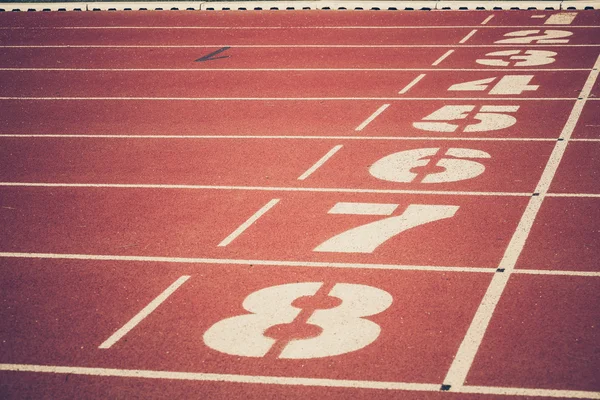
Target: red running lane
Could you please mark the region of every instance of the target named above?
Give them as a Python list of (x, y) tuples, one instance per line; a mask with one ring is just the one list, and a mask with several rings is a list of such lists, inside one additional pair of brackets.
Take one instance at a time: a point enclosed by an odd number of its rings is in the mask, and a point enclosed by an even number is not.
[[(535, 51), (554, 52), (553, 61), (547, 64), (531, 66), (522, 66), (518, 64), (523, 59), (512, 59), (508, 56), (503, 57), (490, 54), (507, 49), (489, 48), (456, 48), (450, 45), (446, 47), (432, 48), (410, 47), (354, 47), (350, 48), (320, 47), (233, 47), (215, 56), (228, 56), (228, 58), (199, 62), (194, 61), (220, 49), (219, 47), (175, 48), (137, 48), (133, 47), (119, 48), (99, 48), (95, 47), (75, 48), (54, 48), (34, 47), (3, 48), (0, 54), (0, 68), (105, 68), (146, 69), (157, 68), (180, 69), (281, 68), (373, 68), (480, 69), (494, 69), (499, 70), (517, 68), (523, 71), (543, 69), (591, 69), (597, 57), (596, 53), (585, 47), (535, 47)], [(506, 66), (485, 65), (476, 60), (498, 59), (506, 61)], [(454, 49), (453, 53), (436, 66), (431, 65), (450, 49)], [(522, 56), (528, 46), (524, 46), (516, 56)]]
[[(486, 95), (502, 77), (526, 74), (522, 72), (505, 73), (499, 72), (428, 72), (424, 79), (400, 97), (399, 93), (420, 74), (416, 71), (223, 71), (170, 71), (3, 71), (7, 83), (0, 88), (0, 97), (143, 97), (216, 98), (309, 98), (321, 97), (342, 98), (381, 97), (385, 98), (406, 97), (428, 97), (435, 98), (458, 97), (480, 98)], [(530, 98), (576, 98), (578, 90), (582, 87), (588, 75), (589, 71), (571, 71), (567, 72), (537, 72), (528, 76), (532, 81), (523, 93), (511, 93), (515, 85), (507, 84), (510, 90), (489, 97)], [(488, 78), (497, 78), (486, 90), (448, 90), (454, 85)]]
[[(282, 27), (270, 30), (267, 36), (264, 28), (232, 29), (194, 29), (139, 29), (135, 28), (117, 29), (37, 29), (33, 28), (0, 30), (0, 45), (87, 45), (91, 44), (116, 45), (222, 45), (226, 46), (239, 45), (365, 45), (369, 46), (374, 44), (387, 45), (427, 44), (431, 43), (444, 44), (457, 44), (464, 36), (470, 32), (470, 28), (452, 28), (444, 29), (410, 28), (401, 29), (393, 28), (367, 29), (339, 28), (296, 28)], [(591, 35), (593, 35), (594, 29), (580, 28)]]
[[(517, 123), (502, 130), (465, 132), (465, 125), (458, 126), (454, 132), (437, 132), (418, 129), (411, 125), (446, 105), (479, 105), (481, 101), (389, 101), (391, 105), (363, 129), (357, 132), (358, 127), (382, 106), (383, 101), (234, 101), (86, 100), (20, 100), (0, 101), (4, 112), (0, 117), (0, 133), (5, 134), (85, 134), (136, 135), (218, 135), (347, 136), (428, 137), (551, 138), (559, 136), (573, 106), (573, 101), (506, 101), (489, 99), (484, 105), (500, 105), (519, 106), (518, 110), (514, 113)], [(469, 118), (463, 122), (473, 124), (478, 121)]]
[(600, 384), (596, 372), (600, 367), (600, 360), (591, 354), (597, 354), (600, 337), (596, 324), (600, 317), (599, 309), (589, 305), (599, 303), (600, 280), (587, 277), (522, 276), (517, 275), (512, 277), (494, 315), (481, 347), (467, 379), (469, 384), (480, 385), (572, 389), (581, 390), (600, 391)]
[(597, 234), (600, 229), (600, 198), (546, 198), (530, 234), (528, 241), (519, 259), (517, 267), (523, 269), (566, 270), (600, 272), (600, 268), (597, 261), (600, 256), (600, 239)]
[[(441, 383), (491, 277), (488, 273), (452, 273), (401, 271), (331, 270), (324, 276), (321, 270), (294, 268), (218, 265), (185, 265), (94, 262), (47, 260), (11, 260), (1, 259), (5, 278), (16, 286), (7, 286), (4, 296), (7, 305), (0, 312), (4, 322), (0, 337), (7, 349), (2, 362), (54, 365), (66, 365), (250, 375), (283, 376), (346, 380)], [(363, 348), (340, 356), (299, 359), (276, 358), (274, 353), (263, 357), (233, 357), (216, 350), (203, 341), (203, 334), (222, 319), (249, 313), (241, 307), (246, 297), (259, 290), (292, 282), (365, 285), (388, 293), (394, 300), (389, 307), (368, 318), (382, 329), (375, 341)], [(108, 349), (97, 349), (103, 342), (182, 274), (192, 276), (139, 325)], [(14, 318), (10, 309), (20, 309), (20, 318)], [(277, 342), (286, 340), (283, 333)], [(49, 298), (57, 300), (50, 305)]]
[[(554, 141), (532, 142), (446, 141), (442, 142), (418, 141), (279, 140), (267, 139), (141, 139), (51, 138), (19, 139), (3, 138), (0, 143), (0, 181), (25, 182), (166, 184), (336, 188), (474, 191), (507, 192), (533, 192), (554, 146)], [(434, 154), (421, 158), (429, 162), (426, 166), (409, 169), (415, 174), (410, 183), (388, 181), (370, 174), (369, 167), (376, 163), (382, 164), (385, 158), (401, 152), (411, 159), (409, 153), (420, 149), (431, 149)], [(474, 162), (483, 167), (484, 172), (476, 176), (447, 183), (424, 183), (421, 181), (431, 174), (435, 177), (443, 168), (433, 166), (444, 159)], [(489, 158), (458, 157), (443, 155), (451, 149), (467, 149), (472, 152), (484, 152)], [(319, 168), (302, 180), (298, 179), (333, 148), (339, 145), (343, 146)], [(388, 163), (387, 168), (395, 171), (394, 176), (400, 176), (401, 170)]]
[[(6, 208), (2, 213), (3, 225), (12, 235), (4, 239), (1, 251), (21, 252), (134, 255), (177, 257), (198, 257), (329, 262), (398, 264), (496, 268), (527, 202), (529, 197), (422, 195), (352, 193), (280, 192), (276, 191), (132, 189), (116, 188), (41, 188), (5, 187), (3, 191)], [(454, 216), (418, 226), (388, 240), (370, 253), (361, 253), (314, 251), (322, 242), (349, 229), (383, 218), (375, 215), (329, 214), (330, 210), (339, 202), (391, 204), (397, 205), (394, 215), (401, 215), (411, 203), (450, 207), (454, 209)], [(248, 229), (226, 246), (217, 246), (272, 199), (282, 199)], [(494, 234), (489, 234), (490, 221), (494, 221)]]
[[(536, 11), (462, 11), (458, 12), (446, 11), (421, 12), (409, 11), (376, 11), (364, 10), (356, 12), (330, 10), (326, 11), (298, 10), (292, 12), (263, 10), (258, 12), (248, 11), (212, 11), (208, 12), (182, 11), (157, 12), (153, 11), (119, 11), (84, 13), (3, 13), (0, 18), (4, 27), (93, 26), (220, 26), (224, 27), (247, 26), (263, 27), (268, 26), (440, 26), (472, 26), (479, 25), (491, 15), (495, 16), (485, 24), (491, 26), (547, 26), (546, 22), (550, 16), (565, 13), (565, 11), (542, 10)], [(600, 13), (593, 10), (568, 10), (578, 14), (569, 26), (592, 26), (600, 24)], [(533, 15), (542, 15), (544, 18), (531, 18)]]

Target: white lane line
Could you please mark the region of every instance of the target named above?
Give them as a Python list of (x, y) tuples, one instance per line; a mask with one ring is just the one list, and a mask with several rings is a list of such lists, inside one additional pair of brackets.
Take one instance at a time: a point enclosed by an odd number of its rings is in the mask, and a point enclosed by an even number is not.
[[(483, 27), (479, 25), (435, 25), (429, 26), (415, 25), (365, 26), (367, 25), (345, 26), (50, 26), (40, 27), (24, 26), (0, 27), (0, 30), (105, 30), (122, 30), (126, 29), (137, 30), (222, 30), (226, 31), (237, 30), (281, 30), (294, 29), (298, 30), (327, 29), (343, 30), (347, 29), (366, 30), (379, 30), (392, 29), (396, 30), (413, 29), (437, 29), (441, 30), (446, 29), (477, 28), (498, 29), (527, 28), (531, 28), (531, 25), (503, 25)], [(580, 25), (568, 28), (597, 29), (598, 25)], [(543, 18), (546, 16), (533, 16), (530, 18)], [(554, 15), (571, 14), (569, 13), (562, 13)], [(567, 20), (567, 17), (560, 18)]]
[(473, 29), (470, 33), (467, 34), (464, 38), (459, 41), (459, 44), (463, 44), (467, 42), (477, 31), (477, 29)]
[[(412, 45), (400, 44), (384, 44), (380, 45), (374, 44), (292, 44), (238, 44), (226, 43), (224, 44), (209, 44), (187, 45), (116, 45), (112, 44), (102, 45), (93, 44), (83, 45), (0, 45), (0, 48), (215, 48), (230, 47), (233, 45), (237, 48), (446, 48), (455, 47), (459, 44), (416, 44)], [(600, 43), (596, 44), (574, 44), (570, 43), (564, 44), (532, 44), (528, 43), (526, 47), (600, 47)], [(467, 44), (458, 46), (462, 48), (495, 48), (518, 47), (522, 48), (523, 44), (486, 44), (468, 45)], [(575, 27), (569, 27), (570, 30)]]
[(327, 161), (338, 151), (344, 146), (340, 145), (336, 145), (327, 153), (299, 177), (296, 179), (300, 180), (304, 180), (308, 177), (313, 173)]
[(494, 17), (493, 13), (492, 15), (488, 16), (486, 19), (481, 22), (481, 25), (486, 25), (490, 20), (494, 18)]
[(217, 245), (220, 247), (224, 247), (231, 243), (235, 239), (247, 229), (254, 223), (263, 215), (278, 203), (281, 199), (271, 199), (267, 204), (262, 207), (254, 214), (233, 232), (224, 239)]
[(588, 271), (583, 271), (561, 270), (540, 270), (518, 269), (514, 269), (513, 273), (529, 275), (567, 276), (597, 277), (600, 277), (600, 272)]
[(239, 265), (246, 266), (250, 264), (258, 266), (300, 267), (319, 268), (354, 269), (399, 270), (445, 272), (486, 273), (496, 273), (496, 268), (468, 267), (438, 266), (413, 265), (387, 264), (350, 263), (305, 261), (271, 260), (233, 259), (205, 258), (173, 257), (143, 256), (100, 255), (88, 254), (72, 254), (38, 253), (0, 252), (0, 258), (52, 259), (65, 260), (109, 261), (167, 263), (180, 264), (196, 264)]
[[(109, 368), (20, 364), (0, 364), (0, 371), (60, 374), (68, 374), (85, 376), (175, 380), (184, 381), (205, 381), (293, 386), (353, 388), (368, 389), (380, 389), (402, 391), (440, 392), (440, 384), (381, 381), (348, 380), (316, 378), (228, 374), (155, 370), (140, 370)], [(560, 398), (600, 399), (600, 392), (567, 390), (503, 387), (473, 386), (465, 386), (458, 392), (462, 393), (525, 396), (540, 396)]]
[(438, 65), (455, 51), (452, 49), (450, 50), (449, 50), (440, 57), (435, 61), (432, 64), (432, 66), (436, 66)]
[(158, 296), (153, 300), (137, 314), (99, 346), (100, 349), (108, 349), (111, 347), (134, 328), (157, 308), (184, 283), (191, 277), (189, 276), (181, 276)]
[(389, 104), (385, 104), (380, 107), (370, 116), (357, 127), (356, 126), (355, 131), (360, 131), (362, 130), (386, 109), (391, 105)]
[(232, 72), (343, 72), (362, 71), (385, 72), (420, 71), (437, 72), (459, 72), (463, 71), (476, 72), (556, 72), (589, 71), (591, 68), (481, 68), (203, 68), (100, 68), (51, 68), (8, 67), (4, 68), (0, 68), (0, 71), (27, 72), (76, 72), (179, 72), (221, 72), (225, 73)]
[[(246, 139), (252, 140), (256, 139), (271, 140), (275, 139), (326, 140), (369, 140), (402, 141), (408, 140), (423, 141), (435, 140), (454, 141), (540, 141), (555, 142), (556, 138), (498, 137), (450, 137), (406, 136), (306, 136), (292, 135), (288, 136), (278, 135), (142, 135), (88, 134), (4, 134), (0, 133), (0, 141), (4, 138), (34, 138), (38, 139), (67, 138), (90, 139), (153, 139), (186, 140), (221, 139), (229, 140)], [(600, 141), (600, 139), (571, 139), (571, 141)]]
[[(99, 261), (139, 262), (177, 264), (190, 264), (243, 265), (294, 267), (352, 269), (397, 270), (439, 272), (475, 273), (497, 273), (497, 268), (416, 265), (388, 264), (351, 263), (277, 260), (235, 259), (200, 258), (178, 257), (103, 255), (85, 254), (34, 253), (0, 252), (0, 258), (50, 259), (69, 260)], [(515, 269), (514, 273), (537, 275), (583, 276), (600, 277), (600, 272), (577, 271), (567, 270), (535, 270)]]
[(406, 93), (413, 87), (422, 79), (427, 75), (425, 74), (420, 74), (412, 81), (401, 90), (400, 89), (399, 94), (404, 94)]
[[(0, 97), (0, 100), (37, 101), (489, 101), (490, 97), (450, 97), (446, 98), (438, 97), (357, 97), (25, 97), (9, 96), (7, 97)], [(577, 99), (574, 97), (548, 98), (529, 98), (507, 97), (495, 97), (493, 101), (537, 101), (571, 101)]]
[(596, 198), (600, 197), (600, 193), (547, 193), (546, 196), (549, 197), (567, 197), (592, 198)]
[(404, 194), (477, 196), (530, 197), (531, 192), (487, 192), (465, 191), (425, 190), (383, 189), (343, 188), (315, 188), (293, 187), (247, 186), (194, 185), (172, 184), (118, 184), (96, 183), (53, 183), (19, 182), (0, 182), (0, 187), (21, 187), (68, 188), (102, 188), (125, 189), (157, 189), (180, 190), (228, 190), (267, 191), (296, 192), (348, 193)]
[(531, 16), (531, 19), (542, 19), (546, 17), (546, 15), (535, 15)]
[(507, 284), (509, 278), (524, 247), (537, 214), (553, 179), (564, 152), (585, 104), (597, 79), (600, 66), (600, 55), (599, 55), (592, 70), (589, 75), (580, 94), (581, 100), (576, 101), (560, 136), (565, 140), (557, 141), (549, 160), (545, 167), (536, 189), (538, 196), (532, 196), (524, 212), (513, 236), (498, 267), (504, 269), (503, 273), (495, 274), (479, 306), (447, 374), (444, 383), (454, 388), (461, 388), (464, 384), (465, 380), (480, 346), (495, 309)]

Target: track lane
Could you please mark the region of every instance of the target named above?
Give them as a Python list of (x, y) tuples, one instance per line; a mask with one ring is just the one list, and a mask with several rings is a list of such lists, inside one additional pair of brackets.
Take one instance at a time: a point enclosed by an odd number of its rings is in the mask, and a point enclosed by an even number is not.
[[(268, 98), (282, 97), (286, 98), (321, 97), (343, 98), (354, 97), (418, 97), (441, 98), (464, 97), (469, 98), (485, 96), (487, 91), (475, 90), (448, 90), (453, 85), (478, 80), (494, 78), (498, 84), (499, 77), (527, 74), (522, 72), (508, 74), (483, 72), (426, 72), (423, 80), (414, 86), (409, 86), (419, 73), (411, 71), (221, 71), (2, 71), (6, 82), (0, 89), (0, 97), (142, 97), (241, 98), (245, 97)], [(525, 76), (532, 81), (522, 93), (512, 93), (512, 87), (490, 98), (552, 98), (575, 99), (590, 71), (569, 71), (565, 72), (540, 72)], [(404, 88), (410, 89), (404, 94)]]
[[(233, 47), (219, 55), (229, 58), (199, 62), (194, 61), (223, 47), (202, 46), (189, 48), (167, 47), (94, 47), (95, 45), (79, 47), (46, 47), (42, 45), (34, 47), (4, 47), (0, 53), (0, 68), (51, 68), (134, 69), (138, 68), (147, 69), (157, 68), (176, 69), (218, 69), (241, 68), (255, 69), (264, 68), (339, 68), (356, 69), (365, 68), (402, 69), (406, 68), (425, 69), (481, 69), (534, 71), (549, 69), (592, 69), (596, 56), (586, 47), (564, 47), (559, 50), (554, 47), (535, 47), (541, 51), (550, 51), (556, 54), (552, 63), (527, 67), (514, 65), (520, 60), (486, 55), (502, 49), (494, 48), (455, 48), (451, 45), (437, 48), (401, 47)], [(508, 66), (486, 65), (476, 61), (494, 58), (506, 59)], [(439, 65), (431, 65), (451, 47), (455, 51)]]
[(0, 100), (0, 104), (5, 112), (0, 115), (0, 134), (85, 134), (134, 135), (219, 135), (332, 136), (441, 137), (538, 138), (557, 138), (572, 108), (572, 101), (550, 101), (546, 102), (489, 100), (488, 105), (518, 105), (520, 109), (515, 113), (518, 123), (505, 129), (480, 132), (465, 132), (462, 128), (452, 132), (423, 131), (411, 125), (446, 105), (476, 105), (478, 101), (457, 100), (449, 101), (389, 101), (390, 106), (359, 132), (355, 130), (377, 110), (382, 106), (383, 100), (326, 100), (272, 101), (232, 100), (228, 101), (146, 100)]
[[(340, 188), (469, 191), (496, 192), (533, 192), (542, 170), (551, 152), (554, 142), (540, 142), (434, 141), (352, 141), (336, 140), (172, 139), (30, 138), (1, 138), (0, 143), (0, 182), (102, 183), (209, 185)], [(411, 169), (416, 175), (409, 182), (394, 182), (375, 177), (369, 171), (370, 166), (401, 151), (405, 154), (419, 149), (433, 149), (434, 155), (422, 157), (427, 165)], [(447, 183), (422, 183), (428, 175), (439, 173), (444, 168), (432, 166), (444, 159), (477, 161), (485, 170), (482, 175)], [(447, 156), (442, 155), (453, 148), (487, 152), (489, 159)], [(343, 145), (333, 156), (306, 178), (300, 179), (320, 158), (336, 145)], [(395, 178), (400, 179), (401, 168), (393, 169)], [(579, 193), (585, 190), (574, 190)]]

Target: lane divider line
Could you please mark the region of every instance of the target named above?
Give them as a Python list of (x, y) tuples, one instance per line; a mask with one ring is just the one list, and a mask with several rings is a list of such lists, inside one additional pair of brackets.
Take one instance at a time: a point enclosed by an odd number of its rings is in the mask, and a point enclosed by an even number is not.
[(453, 49), (449, 50), (436, 60), (432, 63), (432, 66), (437, 66), (455, 51), (456, 50)]
[(425, 74), (420, 74), (412, 81), (401, 90), (397, 93), (401, 94), (405, 94), (421, 80), (427, 75)]
[[(522, 48), (523, 44), (466, 44), (462, 45), (454, 44), (370, 44), (277, 44), (233, 44), (208, 44), (186, 45), (123, 45), (107, 44), (103, 45), (91, 44), (78, 45), (74, 44), (58, 45), (0, 45), (0, 48), (210, 48), (232, 46), (239, 48), (447, 48), (451, 47), (468, 48), (500, 48), (515, 47)], [(526, 48), (540, 47), (544, 48), (553, 47), (600, 47), (600, 43), (578, 44), (569, 43), (563, 44), (550, 44), (528, 43)]]
[(390, 104), (385, 104), (380, 107), (370, 116), (358, 126), (355, 129), (355, 131), (361, 131), (378, 116), (390, 106)]
[(117, 342), (138, 325), (142, 321), (154, 311), (173, 293), (191, 277), (189, 276), (181, 276), (158, 296), (147, 305), (143, 309), (99, 346), (98, 349), (109, 349)]
[(96, 68), (51, 68), (7, 67), (5, 68), (0, 68), (0, 71), (7, 71), (18, 72), (22, 71), (29, 72), (33, 71), (40, 72), (148, 72), (196, 72), (200, 73), (211, 72), (220, 72), (224, 73), (235, 72), (349, 72), (358, 71), (385, 72), (418, 71), (441, 72), (460, 72), (464, 71), (475, 72), (556, 72), (590, 71), (590, 68), (481, 68), (203, 68)]
[(459, 44), (463, 44), (467, 42), (477, 31), (477, 29), (473, 29), (470, 33), (467, 34), (464, 38), (459, 41)]
[(493, 13), (492, 15), (488, 16), (486, 19), (481, 22), (481, 25), (486, 25), (490, 20), (494, 18), (494, 17)]
[(299, 177), (298, 176), (297, 180), (304, 180), (308, 177), (324, 164), (327, 161), (338, 151), (344, 146), (340, 145), (336, 145), (327, 153)]
[(21, 182), (0, 182), (0, 187), (26, 187), (63, 188), (103, 188), (126, 189), (158, 189), (181, 190), (228, 190), (267, 191), (296, 192), (348, 193), (403, 194), (440, 195), (483, 196), (531, 197), (531, 192), (487, 192), (465, 191), (423, 190), (395, 189), (374, 189), (352, 188), (343, 188), (293, 187), (248, 186), (193, 185), (177, 184), (117, 184), (95, 183), (43, 183)]
[[(531, 28), (536, 26), (528, 25), (504, 25), (486, 26), (483, 22), (479, 25), (410, 25), (366, 26), (368, 25), (356, 26), (34, 26), (12, 26), (0, 27), (0, 31), (15, 30), (21, 31), (28, 30), (138, 30), (219, 30), (224, 31), (247, 30), (327, 30), (387, 30), (424, 29), (447, 30), (477, 28), (482, 28), (490, 30), (495, 29), (508, 29)], [(567, 28), (591, 29), (595, 29), (599, 26), (593, 25), (574, 25)], [(569, 25), (568, 23), (556, 24), (557, 19), (553, 19), (551, 24), (558, 25)], [(493, 14), (484, 21), (486, 23), (493, 18)], [(554, 14), (555, 17), (563, 14)]]
[[(486, 101), (490, 101), (490, 97), (450, 97), (446, 98), (438, 97), (334, 97), (30, 97), (9, 96), (5, 97), (0, 97), (0, 100), (37, 101)], [(496, 97), (493, 101), (572, 101), (578, 98), (575, 97), (534, 98), (504, 97)], [(600, 98), (593, 98), (589, 100), (600, 100)]]
[(281, 199), (271, 199), (267, 204), (262, 207), (254, 214), (234, 231), (224, 239), (217, 245), (220, 247), (224, 247), (228, 245), (240, 235), (254, 223), (263, 215), (278, 203)]
[(584, 85), (579, 98), (575, 103), (560, 136), (563, 140), (557, 141), (543, 172), (535, 191), (540, 194), (531, 198), (506, 249), (498, 268), (505, 272), (495, 274), (479, 306), (446, 376), (444, 384), (451, 386), (452, 390), (463, 386), (482, 341), (493, 314), (524, 247), (536, 217), (564, 154), (570, 138), (580, 117), (585, 104), (598, 77), (600, 65), (600, 54)]
[[(426, 141), (432, 140), (457, 141), (536, 141), (555, 142), (556, 138), (500, 137), (454, 137), (404, 136), (311, 136), (291, 135), (287, 136), (279, 135), (148, 135), (82, 134), (4, 134), (0, 133), (0, 141), (4, 138), (27, 138), (44, 139), (67, 138), (90, 139), (157, 139), (190, 140), (221, 139), (228, 140), (246, 139), (253, 140), (257, 139), (270, 140), (276, 139), (293, 140), (378, 140), (403, 141), (407, 140)], [(600, 139), (572, 139), (570, 141), (600, 141)]]
[[(21, 364), (11, 364), (5, 363), (0, 365), (0, 371), (61, 374), (102, 377), (114, 377), (144, 379), (163, 379), (185, 381), (206, 381), (234, 383), (264, 384), (290, 386), (328, 387), (409, 391), (439, 392), (439, 384), (383, 381), (349, 380), (336, 379), (249, 375), (193, 372), (148, 370), (141, 370), (68, 366)], [(484, 386), (463, 386), (459, 392), (463, 393), (526, 396), (542, 396), (559, 398), (600, 399), (600, 392), (557, 389), (546, 389)]]

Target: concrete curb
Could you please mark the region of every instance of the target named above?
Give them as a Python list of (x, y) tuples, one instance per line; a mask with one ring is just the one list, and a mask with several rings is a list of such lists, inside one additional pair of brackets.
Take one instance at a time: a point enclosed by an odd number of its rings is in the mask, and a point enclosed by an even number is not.
[(542, 0), (516, 1), (512, 0), (498, 1), (446, 0), (400, 1), (391, 0), (345, 1), (308, 0), (306, 1), (268, 1), (202, 2), (180, 1), (170, 2), (151, 1), (145, 2), (89, 2), (67, 3), (0, 3), (0, 11), (99, 11), (144, 10), (526, 10), (530, 9), (545, 10), (573, 10), (600, 9), (600, 0)]

